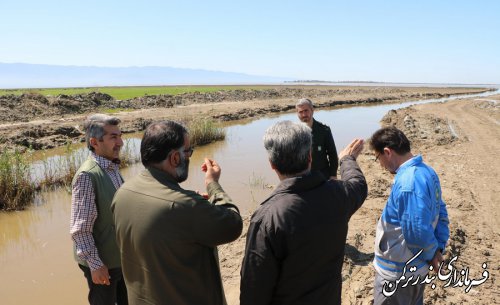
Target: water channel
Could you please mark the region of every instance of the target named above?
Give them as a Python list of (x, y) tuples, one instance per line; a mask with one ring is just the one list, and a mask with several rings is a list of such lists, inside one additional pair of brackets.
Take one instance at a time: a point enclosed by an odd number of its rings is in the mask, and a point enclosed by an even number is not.
[[(0, 304), (5, 305), (30, 304), (86, 304), (86, 283), (72, 256), (72, 246), (69, 234), (70, 194), (65, 188), (39, 194), (34, 205), (25, 211), (0, 213)], [(182, 184), (183, 188), (204, 191), (204, 175), (199, 168), (205, 155), (219, 161), (222, 169), (221, 184), (244, 214), (250, 214), (271, 191), (270, 186), (278, 184), (278, 179), (270, 167), (262, 143), (262, 136), (266, 128), (280, 120), (297, 120), (295, 113), (287, 113), (248, 121), (232, 122), (225, 127), (227, 134), (226, 140), (201, 147), (197, 147), (190, 161), (191, 166), (188, 181)], [(340, 150), (355, 137), (368, 138), (379, 126), (380, 119), (390, 110), (421, 103), (439, 102), (465, 97), (459, 96), (441, 99), (417, 101), (412, 101), (400, 104), (351, 107), (317, 110), (314, 115), (317, 120), (331, 126), (337, 149)], [(142, 170), (143, 166), (139, 163), (122, 170), (125, 180), (135, 175)], [(500, 93), (498, 90), (470, 96), (483, 97)], [(139, 139), (131, 139), (131, 149), (137, 150)]]

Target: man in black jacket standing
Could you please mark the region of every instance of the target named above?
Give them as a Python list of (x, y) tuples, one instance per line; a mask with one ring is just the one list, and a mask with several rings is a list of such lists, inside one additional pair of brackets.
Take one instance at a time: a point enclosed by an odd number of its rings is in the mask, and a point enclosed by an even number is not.
[(306, 125), (289, 121), (284, 121), (271, 126), (264, 135), (264, 144), (269, 156), (272, 169), (277, 173), (280, 183), (268, 199), (264, 201), (252, 217), (247, 236), (246, 247), (241, 272), (240, 305), (279, 304), (293, 304), (324, 305), (341, 303), (341, 273), (349, 219), (362, 204), (367, 196), (367, 185), (364, 176), (355, 160), (363, 148), (363, 140), (357, 139), (348, 145), (339, 155), (341, 180), (329, 180), (317, 171), (310, 171), (311, 163), (311, 130)]
[(306, 98), (298, 99), (296, 106), (296, 111), (298, 116), (301, 121), (311, 128), (312, 132), (312, 145), (311, 150), (312, 156), (311, 171), (318, 170), (326, 177), (332, 179), (337, 179), (338, 159), (335, 143), (330, 127), (318, 121), (313, 118), (314, 110), (313, 104), (311, 100)]

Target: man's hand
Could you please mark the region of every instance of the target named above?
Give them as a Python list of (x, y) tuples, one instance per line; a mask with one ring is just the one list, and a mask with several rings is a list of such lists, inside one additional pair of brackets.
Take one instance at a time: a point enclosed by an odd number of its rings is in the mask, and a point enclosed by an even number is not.
[(218, 182), (219, 179), (221, 174), (221, 169), (217, 162), (211, 159), (205, 158), (205, 160), (203, 164), (202, 165), (202, 171), (206, 173), (205, 176), (205, 184), (207, 187), (209, 183), (214, 182)]
[(363, 149), (364, 145), (364, 140), (362, 139), (354, 139), (349, 145), (340, 152), (338, 157), (340, 161), (343, 157), (344, 157), (348, 155), (352, 156), (356, 159), (359, 155)]
[(108, 272), (108, 268), (106, 266), (102, 266), (101, 268), (91, 271), (92, 280), (94, 284), (103, 285), (110, 285), (110, 277)]
[(209, 197), (208, 193), (203, 192), (205, 193), (203, 193), (198, 190), (194, 191), (201, 196), (206, 199), (210, 198)]
[(444, 259), (442, 255), (440, 249), (436, 250), (435, 254), (431, 261), (430, 260), (430, 265), (433, 266), (435, 272), (438, 272), (439, 265)]

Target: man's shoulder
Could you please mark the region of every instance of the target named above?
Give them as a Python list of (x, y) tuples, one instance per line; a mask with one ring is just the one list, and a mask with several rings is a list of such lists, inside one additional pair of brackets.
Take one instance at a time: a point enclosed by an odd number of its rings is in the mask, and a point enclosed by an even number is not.
[(90, 170), (96, 168), (94, 167), (98, 167), (98, 164), (95, 159), (89, 157), (81, 164), (78, 170), (78, 171), (82, 171), (87, 172)]
[(252, 215), (252, 220), (259, 220), (267, 223), (280, 222), (293, 216), (296, 210), (296, 206), (300, 200), (295, 193), (284, 192), (282, 193), (274, 194), (264, 202), (261, 205), (255, 212), (253, 216)]
[(96, 169), (99, 169), (99, 167), (95, 160), (91, 159), (93, 158), (88, 158), (82, 163), (76, 172), (73, 178), (72, 183), (74, 184), (77, 180), (88, 179), (93, 179), (95, 175)]
[(272, 201), (267, 201), (262, 203), (252, 215), (250, 221), (250, 227), (253, 230), (262, 230), (267, 231), (272, 230), (276, 227), (275, 219), (277, 218), (277, 211), (275, 206), (274, 206)]
[(177, 185), (161, 182), (153, 177), (145, 171), (129, 179), (120, 187), (119, 191), (122, 192), (128, 191), (150, 197), (155, 197), (163, 199), (166, 201), (175, 201), (181, 203), (191, 203), (200, 197), (196, 192), (184, 189)]
[(313, 126), (314, 133), (319, 134), (317, 135), (325, 136), (331, 134), (331, 128), (327, 125), (321, 122), (315, 120), (315, 124)]
[(319, 121), (315, 120), (316, 124), (317, 122), (317, 127), (323, 130), (325, 130), (329, 131), (332, 129), (329, 126)]
[(402, 191), (413, 191), (417, 188), (427, 185), (433, 175), (436, 175), (433, 169), (429, 166), (423, 163), (415, 165), (406, 167), (403, 172), (398, 172), (397, 178), (394, 183), (397, 184)]

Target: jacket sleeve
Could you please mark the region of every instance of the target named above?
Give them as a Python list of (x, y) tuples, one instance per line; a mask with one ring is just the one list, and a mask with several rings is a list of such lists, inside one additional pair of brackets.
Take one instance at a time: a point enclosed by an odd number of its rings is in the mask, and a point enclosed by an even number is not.
[(274, 290), (278, 280), (280, 265), (279, 261), (275, 256), (276, 246), (273, 242), (274, 239), (264, 227), (261, 223), (256, 223), (252, 222), (249, 227), (246, 244), (245, 253), (241, 269), (240, 298), (240, 305), (262, 305), (271, 303)]
[(447, 210), (446, 205), (442, 199), (440, 199), (440, 203), (439, 218), (435, 231), (435, 234), (438, 241), (438, 245), (439, 249), (445, 250), (446, 244), (450, 236), (449, 225), (448, 213)]
[(329, 128), (325, 131), (326, 135), (326, 143), (327, 149), (330, 168), (330, 176), (337, 176), (337, 172), (339, 164), (338, 156), (335, 144), (331, 130)]
[(431, 208), (431, 200), (412, 191), (413, 192), (401, 192), (397, 199), (399, 208), (398, 213), (401, 221), (402, 232), (408, 248), (414, 255), (423, 249), (423, 251), (420, 255), (420, 258), (426, 261), (430, 261), (438, 248), (438, 241), (434, 233), (434, 228), (432, 225), (434, 219), (432, 219), (433, 215)]
[(231, 201), (231, 199), (217, 182), (212, 182), (207, 187), (210, 198), (207, 200), (200, 196), (196, 198), (197, 202), (196, 206), (193, 224), (193, 233), (197, 241), (201, 244), (213, 247), (236, 240), (240, 236), (243, 226), (242, 219), (236, 206)]
[(340, 182), (342, 187), (345, 194), (348, 205), (348, 217), (352, 216), (361, 206), (367, 197), (368, 191), (366, 180), (361, 170), (354, 157), (350, 156), (344, 156), (340, 161), (340, 170), (341, 178)]

